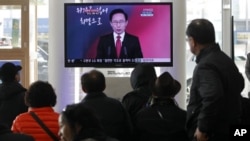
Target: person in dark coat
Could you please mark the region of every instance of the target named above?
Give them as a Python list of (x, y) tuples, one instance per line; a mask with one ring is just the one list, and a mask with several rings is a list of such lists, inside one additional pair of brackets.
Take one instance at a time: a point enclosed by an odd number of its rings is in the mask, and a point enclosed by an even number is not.
[(5, 123), (10, 130), (12, 123), (16, 116), (20, 114), (20, 113), (27, 112), (28, 108), (28, 106), (26, 106), (24, 101), (24, 97), (26, 90), (19, 82), (20, 81), (20, 77), (19, 72), (22, 68), (22, 67), (18, 65), (14, 65), (13, 63), (8, 62), (4, 64), (3, 64), (1, 68), (0, 69), (0, 79), (2, 80), (2, 84), (0, 84), (0, 121), (1, 123)]
[(133, 90), (129, 92), (123, 97), (122, 102), (124, 106), (128, 112), (130, 116), (133, 123), (134, 123), (134, 120), (135, 116), (139, 110), (146, 106), (147, 102), (148, 104), (149, 99), (152, 94), (152, 89), (157, 76), (153, 65), (149, 64), (138, 64), (133, 70), (130, 77), (130, 82), (133, 89)]
[(187, 121), (186, 125), (190, 139), (201, 141), (229, 141), (230, 132), (230, 126), (234, 124), (240, 124), (241, 112), (241, 92), (244, 87), (244, 79), (242, 75), (239, 71), (233, 60), (221, 50), (219, 45), (215, 41), (215, 32), (213, 24), (208, 19), (196, 19), (191, 21), (187, 28), (186, 33), (191, 52), (196, 56), (196, 62), (197, 64), (194, 70), (190, 94), (190, 99), (187, 108)]
[(104, 128), (105, 133), (109, 136), (117, 139), (121, 141), (129, 141), (129, 138), (132, 132), (132, 127), (131, 122), (129, 116), (127, 112), (121, 103), (121, 102), (115, 99), (109, 97), (102, 91), (104, 91), (106, 86), (105, 79), (104, 75), (99, 71), (95, 70), (89, 71), (91, 72), (86, 73), (81, 76), (81, 80), (82, 90), (87, 94), (83, 100), (80, 102), (85, 106), (91, 108), (97, 116)]
[(165, 72), (158, 77), (155, 83), (155, 86), (153, 91), (152, 100), (148, 106), (140, 110), (136, 116), (136, 122), (135, 133), (136, 141), (187, 141), (188, 137), (185, 129), (186, 115), (186, 111), (180, 108), (174, 98), (181, 88), (181, 84), (171, 76), (168, 72)]
[(1, 123), (0, 124), (0, 141), (35, 141), (33, 137), (25, 134), (13, 133), (5, 124)]

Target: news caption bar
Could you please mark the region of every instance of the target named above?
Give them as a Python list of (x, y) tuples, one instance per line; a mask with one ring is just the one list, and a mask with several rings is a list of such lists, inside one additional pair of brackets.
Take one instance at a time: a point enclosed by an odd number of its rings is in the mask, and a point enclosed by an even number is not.
[(137, 58), (133, 59), (67, 59), (68, 63), (141, 63), (146, 62), (144, 63), (149, 62), (168, 62), (171, 60), (168, 58)]

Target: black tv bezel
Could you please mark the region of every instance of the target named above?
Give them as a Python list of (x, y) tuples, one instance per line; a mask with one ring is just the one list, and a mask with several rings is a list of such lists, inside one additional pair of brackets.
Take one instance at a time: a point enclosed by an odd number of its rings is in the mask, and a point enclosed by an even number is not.
[(170, 62), (140, 62), (145, 64), (145, 63), (154, 65), (156, 67), (173, 67), (173, 3), (171, 2), (106, 2), (104, 3), (64, 3), (64, 64), (66, 68), (82, 67), (86, 67), (105, 68), (132, 68), (141, 63), (135, 62), (137, 63), (114, 63), (116, 62), (110, 63), (103, 63), (99, 64), (89, 63), (67, 63), (68, 58), (66, 58), (67, 56), (67, 50), (68, 48), (66, 47), (67, 43), (66, 37), (67, 35), (67, 24), (66, 26), (67, 20), (67, 14), (66, 10), (67, 6), (76, 5), (87, 5), (85, 6), (94, 5), (155, 5), (153, 4), (160, 5), (169, 5), (170, 7), (170, 30), (171, 28), (170, 35)]

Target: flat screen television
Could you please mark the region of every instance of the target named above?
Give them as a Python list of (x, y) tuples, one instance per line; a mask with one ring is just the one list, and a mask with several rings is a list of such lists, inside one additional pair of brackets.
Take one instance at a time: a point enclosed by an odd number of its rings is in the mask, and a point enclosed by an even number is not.
[[(65, 3), (64, 7), (65, 23), (65, 67), (103, 67), (107, 68), (112, 67), (133, 67), (140, 63), (149, 63), (155, 66), (173, 66), (173, 59), (172, 26), (173, 22), (172, 17), (172, 2), (163, 2), (161, 3)], [(115, 53), (116, 47), (116, 43), (113, 31), (114, 27), (116, 32), (120, 32), (124, 27), (125, 33), (121, 38), (122, 42), (121, 51), (119, 55)], [(127, 19), (123, 20), (125, 16), (110, 19), (110, 12), (116, 9), (123, 10), (127, 15)]]

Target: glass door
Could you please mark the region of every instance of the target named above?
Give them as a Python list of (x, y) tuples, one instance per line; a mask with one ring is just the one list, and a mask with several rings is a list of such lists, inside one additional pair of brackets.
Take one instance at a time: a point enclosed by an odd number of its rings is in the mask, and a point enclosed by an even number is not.
[(0, 0), (0, 55), (0, 60), (1, 64), (8, 61), (22, 66), (21, 77), (21, 83), (26, 87), (28, 86), (29, 82), (29, 21), (29, 0), (18, 0), (20, 1), (12, 0)]

